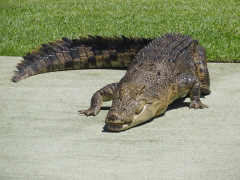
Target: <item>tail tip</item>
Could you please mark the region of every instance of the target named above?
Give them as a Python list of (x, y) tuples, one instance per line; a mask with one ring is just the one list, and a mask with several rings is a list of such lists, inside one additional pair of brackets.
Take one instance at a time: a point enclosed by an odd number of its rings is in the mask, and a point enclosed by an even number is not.
[(18, 71), (14, 71), (14, 75), (11, 80), (12, 82), (16, 83), (23, 79), (23, 78)]
[(12, 82), (17, 83), (19, 81), (17, 77), (15, 76), (13, 76), (11, 80)]

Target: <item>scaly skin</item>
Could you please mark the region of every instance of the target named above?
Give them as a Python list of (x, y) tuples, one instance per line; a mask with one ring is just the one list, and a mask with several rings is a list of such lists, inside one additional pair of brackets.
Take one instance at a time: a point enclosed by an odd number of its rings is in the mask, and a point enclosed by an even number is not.
[[(206, 108), (207, 106), (202, 103), (200, 99), (200, 94), (210, 94), (210, 83), (206, 60), (205, 51), (203, 47), (199, 45), (197, 41), (190, 38), (190, 36), (183, 36), (179, 34), (167, 34), (167, 35), (157, 38), (144, 48), (135, 56), (124, 77), (117, 83), (111, 84), (96, 92), (92, 99), (90, 109), (79, 112), (88, 115), (95, 115), (99, 112), (102, 102), (102, 101), (111, 99), (114, 100), (106, 118), (106, 123), (109, 130), (114, 131), (120, 131), (125, 130), (144, 122), (163, 113), (174, 100), (184, 97), (190, 93), (190, 108)], [(104, 96), (109, 98), (103, 98)]]
[(139, 51), (154, 39), (148, 38), (149, 39), (134, 37), (130, 37), (120, 36), (122, 37), (115, 36), (111, 37), (89, 36), (87, 37), (80, 37), (79, 39), (75, 39), (71, 40), (66, 38), (62, 38), (62, 40), (58, 40), (44, 44), (36, 50), (32, 50), (31, 53), (27, 53), (23, 60), (17, 66), (18, 71), (14, 71), (14, 75), (12, 79), (13, 82), (17, 82), (27, 77), (42, 73), (54, 71), (65, 70), (77, 69), (100, 68), (127, 68), (135, 55)]
[(15, 71), (15, 75), (12, 79), (13, 82), (17, 82), (24, 78), (37, 74), (51, 71), (75, 69), (92, 68), (115, 68), (129, 67), (127, 72), (120, 82), (110, 84), (99, 90), (92, 96), (90, 109), (79, 111), (80, 114), (84, 114), (88, 116), (98, 114), (102, 105), (103, 101), (114, 100), (106, 118), (106, 123), (109, 130), (114, 131), (120, 131), (125, 130), (144, 122), (163, 113), (174, 100), (190, 95), (190, 108), (203, 108), (208, 107), (201, 102), (200, 97), (201, 94), (210, 94), (210, 80), (206, 60), (206, 54), (204, 48), (189, 36), (185, 36), (178, 34), (168, 34), (154, 40), (150, 39), (119, 37), (96, 37), (90, 36), (72, 40), (65, 38), (47, 44), (43, 44), (41, 48), (33, 51), (25, 56), (23, 61), (17, 65), (18, 71)]

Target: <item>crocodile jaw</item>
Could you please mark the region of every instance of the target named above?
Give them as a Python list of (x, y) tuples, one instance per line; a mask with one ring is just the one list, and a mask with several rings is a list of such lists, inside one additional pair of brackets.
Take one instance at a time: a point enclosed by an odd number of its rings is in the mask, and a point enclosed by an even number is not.
[(139, 114), (135, 114), (134, 118), (126, 122), (116, 122), (118, 123), (112, 122), (107, 122), (107, 128), (111, 131), (122, 131), (130, 128), (147, 121), (156, 116), (157, 108), (156, 103), (152, 103), (154, 104), (146, 104), (143, 109)]

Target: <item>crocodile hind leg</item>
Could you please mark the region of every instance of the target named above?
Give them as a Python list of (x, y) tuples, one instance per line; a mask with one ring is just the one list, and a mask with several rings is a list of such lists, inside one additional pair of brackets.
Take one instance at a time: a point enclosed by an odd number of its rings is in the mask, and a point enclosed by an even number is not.
[(190, 91), (190, 104), (189, 108), (195, 108), (193, 109), (202, 108), (208, 108), (208, 106), (202, 103), (200, 99), (200, 83), (198, 79), (196, 77), (196, 79), (195, 83), (193, 87)]
[(92, 115), (96, 116), (99, 112), (103, 102), (105, 101), (109, 101), (113, 99), (113, 94), (115, 91), (118, 83), (111, 83), (102, 88), (94, 93), (91, 99), (91, 101), (90, 108), (86, 110), (82, 110), (78, 111), (80, 115), (81, 114), (84, 114), (88, 116)]
[(201, 94), (206, 95), (210, 94), (211, 93), (210, 86), (210, 79), (208, 70), (207, 66), (206, 57), (206, 52), (202, 45), (197, 45), (194, 47), (194, 51), (193, 54), (196, 70), (197, 73), (196, 74), (200, 81), (200, 88)]
[(169, 102), (172, 102), (177, 99), (185, 97), (188, 94), (190, 94), (190, 103), (189, 108), (195, 108), (193, 109), (201, 108), (205, 108), (209, 107), (207, 106), (201, 102), (200, 97), (201, 82), (200, 81), (198, 77), (192, 73), (188, 72), (190, 73), (183, 73), (178, 76), (176, 80), (176, 83), (173, 84), (171, 88), (171, 101)]

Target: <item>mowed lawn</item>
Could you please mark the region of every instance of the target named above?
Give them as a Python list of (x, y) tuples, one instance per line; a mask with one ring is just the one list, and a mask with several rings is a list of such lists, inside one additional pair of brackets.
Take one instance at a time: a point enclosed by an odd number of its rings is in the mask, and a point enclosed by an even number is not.
[(240, 62), (240, 0), (216, 0), (212, 1), (206, 0), (67, 0), (54, 0), (50, 1), (42, 0), (0, 0), (0, 55), (5, 56), (21, 56), (44, 43), (65, 37), (73, 39), (80, 36), (95, 35), (107, 36), (112, 35), (138, 36), (141, 37), (156, 37), (168, 33), (174, 33), (189, 34), (193, 38), (199, 40), (202, 45), (206, 48), (208, 61), (223, 62)]

